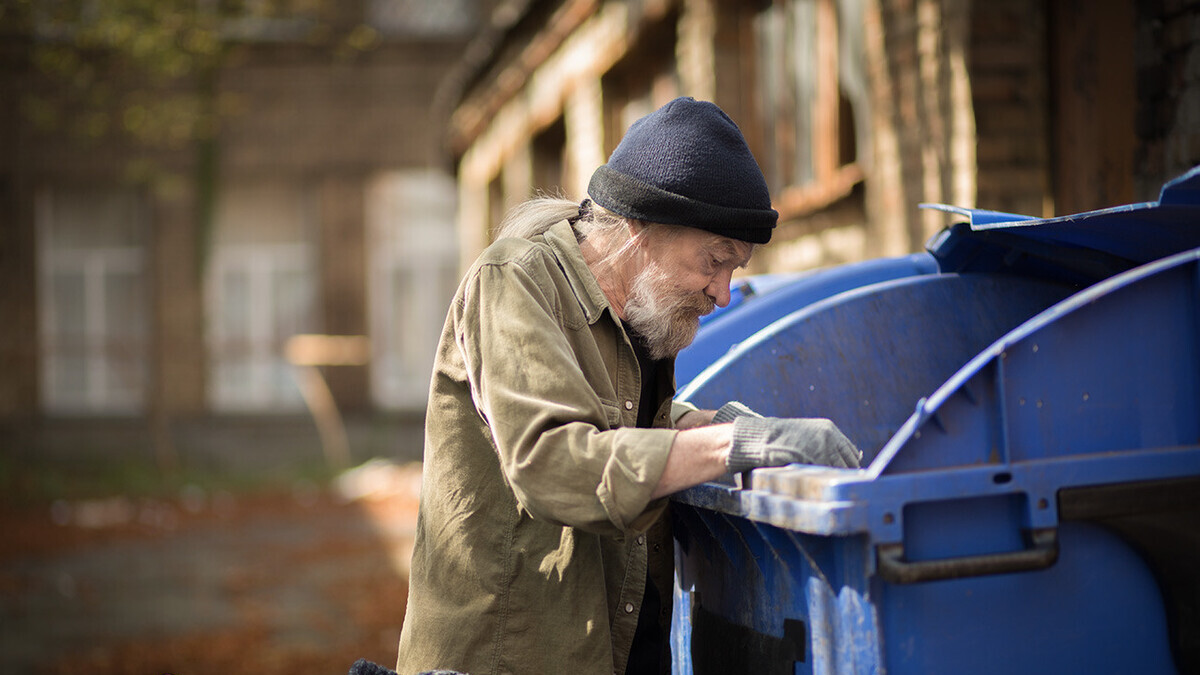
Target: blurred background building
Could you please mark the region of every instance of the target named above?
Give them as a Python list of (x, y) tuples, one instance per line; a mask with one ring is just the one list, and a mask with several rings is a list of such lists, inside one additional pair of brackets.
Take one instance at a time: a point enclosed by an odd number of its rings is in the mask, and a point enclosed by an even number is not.
[(783, 272), (916, 251), (947, 222), (945, 214), (917, 209), (925, 201), (1045, 216), (1154, 199), (1161, 183), (1200, 162), (1200, 3), (1193, 0), (357, 0), (126, 0), (28, 0), (5, 3), (0, 19), (0, 452), (11, 457), (138, 457), (167, 466), (201, 464), (224, 468), (321, 458), (322, 446), (284, 349), (293, 334), (362, 336), (370, 354), (321, 369), (348, 429), (352, 456), (420, 457), (420, 424), (433, 346), (459, 273), (487, 243), (506, 209), (540, 191), (582, 199), (588, 179), (633, 120), (680, 94), (715, 101), (739, 124), (768, 179), (782, 222), (774, 240), (755, 257), (753, 272)]
[(444, 121), (433, 117), (429, 102), (477, 24), (479, 9), (471, 0), (110, 1), (5, 2), (0, 77), (0, 324), (0, 412), (3, 452), (31, 457), (140, 458), (170, 466), (195, 463), (223, 470), (322, 459), (322, 447), (284, 349), (294, 334), (366, 336), (371, 358), (323, 369), (329, 389), (344, 416), (355, 456), (420, 454), (420, 425), (433, 346), (458, 274), (453, 166), (441, 149)]
[(465, 261), (477, 252), (506, 208), (539, 190), (582, 195), (591, 171), (614, 148), (627, 124), (679, 94), (714, 100), (738, 122), (766, 174), (782, 223), (776, 239), (756, 256), (757, 270), (792, 270), (917, 250), (946, 223), (943, 214), (917, 210), (920, 202), (939, 202), (1040, 216), (1071, 213), (1156, 197), (1159, 185), (1200, 161), (1197, 69), (1197, 2), (1182, 0), (1005, 0), (1001, 2), (962, 0), (654, 0), (618, 1), (505, 2), (471, 44), (447, 85), (455, 91), (448, 146), (458, 163), (459, 217)]

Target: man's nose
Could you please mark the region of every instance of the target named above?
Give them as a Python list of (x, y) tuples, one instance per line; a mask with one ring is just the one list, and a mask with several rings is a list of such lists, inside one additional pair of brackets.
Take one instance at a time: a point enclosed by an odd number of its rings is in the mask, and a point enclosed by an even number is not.
[(729, 305), (731, 298), (731, 273), (725, 273), (723, 272), (716, 275), (705, 290), (707, 294), (717, 306), (723, 308)]

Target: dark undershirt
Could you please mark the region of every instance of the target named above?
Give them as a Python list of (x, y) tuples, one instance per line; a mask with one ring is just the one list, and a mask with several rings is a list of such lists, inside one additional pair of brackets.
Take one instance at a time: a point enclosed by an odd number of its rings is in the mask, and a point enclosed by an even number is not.
[[(658, 618), (662, 608), (660, 595), (656, 586), (647, 579), (645, 592), (626, 670), (626, 675), (657, 675), (665, 671), (666, 664), (661, 663), (664, 638), (660, 629)], [(654, 417), (659, 407), (655, 387), (657, 370), (662, 366), (661, 362), (651, 359), (642, 338), (632, 331), (628, 331), (641, 371), (641, 392), (637, 423), (638, 428), (649, 428), (653, 426)]]

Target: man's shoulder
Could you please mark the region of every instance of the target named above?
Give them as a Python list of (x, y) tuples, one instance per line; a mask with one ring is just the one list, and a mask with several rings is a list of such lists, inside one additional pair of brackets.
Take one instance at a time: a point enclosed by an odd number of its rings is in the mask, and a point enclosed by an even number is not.
[[(528, 238), (504, 238), (496, 240), (479, 256), (468, 275), (472, 280), (469, 285), (480, 283), (514, 283), (537, 286), (547, 297), (558, 297), (560, 302), (573, 297), (574, 302), (565, 303), (579, 306), (585, 323), (593, 323), (607, 306), (607, 302), (589, 269), (569, 230), (565, 232), (552, 230), (544, 234)], [(497, 273), (483, 273), (489, 269)]]
[(505, 237), (496, 240), (489, 245), (479, 257), (479, 264), (500, 264), (544, 256), (553, 257), (553, 252), (540, 236), (536, 240), (516, 237)]
[(562, 265), (555, 250), (540, 237), (531, 239), (509, 237), (497, 240), (487, 247), (477, 260), (474, 266), (477, 270), (486, 267), (513, 267), (521, 269), (531, 276), (542, 277), (548, 273), (556, 277), (563, 276)]

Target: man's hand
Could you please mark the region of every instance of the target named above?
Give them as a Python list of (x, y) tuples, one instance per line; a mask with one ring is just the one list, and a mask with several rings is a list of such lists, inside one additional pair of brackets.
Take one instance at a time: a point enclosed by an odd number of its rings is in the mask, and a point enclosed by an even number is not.
[(733, 439), (725, 465), (730, 472), (740, 472), (755, 468), (779, 466), (795, 463), (812, 464), (848, 468), (860, 467), (861, 453), (845, 435), (829, 419), (789, 418), (765, 418), (741, 414), (733, 419)]
[[(730, 401), (718, 411), (706, 410), (691, 410), (676, 420), (676, 428), (680, 430), (673, 444), (662, 474), (652, 494), (652, 498), (659, 498), (719, 477), (730, 472), (740, 472), (755, 468), (801, 463), (852, 468), (859, 468), (861, 454), (829, 419), (777, 418), (764, 418), (740, 403)], [(726, 418), (724, 423), (717, 422), (717, 417)]]

